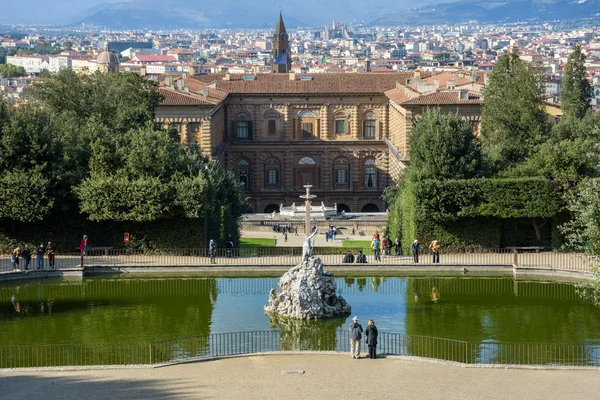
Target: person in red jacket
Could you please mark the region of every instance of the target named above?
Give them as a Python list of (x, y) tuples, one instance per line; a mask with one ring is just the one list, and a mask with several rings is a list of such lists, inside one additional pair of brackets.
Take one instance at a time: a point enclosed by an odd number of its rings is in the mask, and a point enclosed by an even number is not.
[(80, 242), (80, 251), (84, 253), (83, 254), (85, 257), (87, 254), (88, 249), (89, 245), (88, 244), (88, 239), (87, 235), (84, 235)]

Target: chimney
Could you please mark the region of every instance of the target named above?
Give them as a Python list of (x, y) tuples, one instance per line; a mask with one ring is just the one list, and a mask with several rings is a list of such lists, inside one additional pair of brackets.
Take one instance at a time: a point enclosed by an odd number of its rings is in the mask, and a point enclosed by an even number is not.
[(177, 82), (177, 89), (181, 91), (182, 91), (184, 86), (184, 82), (183, 79), (178, 79)]
[(230, 81), (231, 79), (231, 75), (230, 73), (226, 73), (223, 79), (225, 81)]
[(205, 100), (207, 99), (208, 95), (208, 87), (203, 87), (205, 88), (201, 89), (201, 94)]
[(171, 76), (170, 75), (166, 75), (164, 80), (165, 86), (172, 87), (173, 85), (173, 80)]
[(289, 75), (289, 79), (290, 81), (294, 81), (296, 80), (296, 76), (295, 72), (290, 72)]
[(192, 77), (195, 73), (194, 67), (191, 63), (189, 66), (188, 64), (187, 73), (190, 74)]
[(413, 74), (413, 77), (416, 78), (420, 78), (421, 75), (421, 71), (418, 69), (416, 69)]

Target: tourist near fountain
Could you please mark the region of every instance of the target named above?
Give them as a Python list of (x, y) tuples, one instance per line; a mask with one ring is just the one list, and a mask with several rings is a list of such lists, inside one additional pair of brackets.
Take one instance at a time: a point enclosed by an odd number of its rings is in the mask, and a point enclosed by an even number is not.
[(351, 308), (344, 298), (336, 295), (336, 284), (333, 275), (323, 270), (324, 265), (320, 259), (312, 254), (311, 240), (317, 233), (318, 227), (309, 235), (310, 230), (310, 202), (315, 196), (310, 194), (311, 185), (305, 185), (306, 195), (300, 197), (306, 200), (306, 235), (304, 239), (301, 263), (291, 269), (280, 278), (279, 285), (281, 292), (277, 293), (275, 289), (271, 289), (269, 297), (269, 304), (265, 305), (265, 311), (285, 317), (301, 319), (320, 319), (351, 314)]

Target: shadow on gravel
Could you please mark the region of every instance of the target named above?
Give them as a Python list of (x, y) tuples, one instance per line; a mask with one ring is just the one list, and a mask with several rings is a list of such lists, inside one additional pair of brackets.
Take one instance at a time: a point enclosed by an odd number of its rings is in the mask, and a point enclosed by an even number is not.
[[(0, 399), (24, 399), (33, 400), (62, 399), (66, 400), (75, 399), (95, 400), (100, 399), (173, 399), (185, 397), (190, 394), (186, 389), (189, 385), (190, 381), (169, 381), (171, 388), (164, 387), (164, 381), (152, 380), (138, 380), (90, 379), (86, 376), (60, 376), (61, 372), (56, 372), (54, 376), (42, 375), (20, 375), (0, 377)], [(193, 389), (196, 393), (199, 387), (195, 384)]]

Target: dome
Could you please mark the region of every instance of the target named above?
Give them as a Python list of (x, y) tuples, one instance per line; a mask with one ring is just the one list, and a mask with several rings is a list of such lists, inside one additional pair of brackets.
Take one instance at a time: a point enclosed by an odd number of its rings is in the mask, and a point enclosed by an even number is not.
[(99, 64), (119, 64), (119, 60), (117, 55), (114, 53), (110, 51), (109, 47), (108, 42), (106, 42), (104, 47), (104, 51), (103, 51), (98, 55), (97, 62)]

